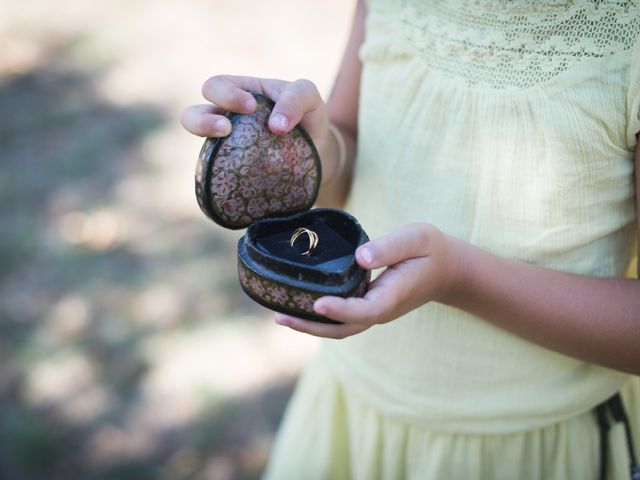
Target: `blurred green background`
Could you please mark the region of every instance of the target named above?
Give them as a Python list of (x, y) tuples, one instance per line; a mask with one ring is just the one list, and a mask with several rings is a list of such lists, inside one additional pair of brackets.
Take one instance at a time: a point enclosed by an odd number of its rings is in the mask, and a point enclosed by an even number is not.
[(182, 131), (178, 119), (182, 107), (201, 102), (200, 87), (205, 78), (222, 72), (291, 79), (303, 77), (314, 80), (325, 95), (330, 89), (349, 26), (353, 1), (326, 1), (116, 0), (88, 1), (0, 0), (0, 479), (248, 479), (258, 477), (298, 371), (316, 348), (316, 340), (276, 326), (266, 312), (243, 295), (235, 278), (235, 245), (240, 233), (226, 231), (207, 220), (198, 210), (193, 191), (193, 172), (201, 141)]

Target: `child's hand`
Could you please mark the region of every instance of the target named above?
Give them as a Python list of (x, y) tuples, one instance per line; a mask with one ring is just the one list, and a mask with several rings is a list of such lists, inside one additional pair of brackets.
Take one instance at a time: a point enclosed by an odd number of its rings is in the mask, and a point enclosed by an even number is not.
[(315, 302), (314, 309), (317, 313), (345, 323), (341, 325), (324, 324), (292, 317), (278, 313), (275, 318), (277, 323), (311, 335), (338, 339), (359, 333), (376, 324), (385, 323), (395, 319), (431, 300), (442, 300), (454, 294), (462, 276), (461, 259), (464, 243), (444, 234), (430, 224), (408, 224), (392, 233), (361, 246), (356, 252), (356, 261), (364, 268), (372, 269), (386, 267), (385, 271), (373, 282), (365, 296), (361, 298), (322, 297)]
[(329, 121), (325, 105), (315, 85), (307, 80), (288, 81), (238, 76), (221, 75), (207, 79), (202, 88), (202, 95), (212, 103), (190, 106), (184, 110), (181, 117), (181, 122), (185, 129), (196, 135), (205, 137), (221, 137), (229, 135), (232, 123), (222, 114), (226, 111), (238, 113), (252, 113), (256, 107), (256, 101), (249, 92), (261, 93), (274, 101), (275, 105), (269, 120), (269, 127), (274, 134), (283, 134), (288, 132), (301, 122), (320, 151), (327, 143)]

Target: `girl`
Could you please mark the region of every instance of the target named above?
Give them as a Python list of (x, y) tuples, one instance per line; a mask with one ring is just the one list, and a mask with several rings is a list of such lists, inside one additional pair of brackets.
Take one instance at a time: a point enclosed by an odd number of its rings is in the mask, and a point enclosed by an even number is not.
[(325, 105), (312, 83), (217, 75), (204, 83), (203, 93), (209, 104), (186, 108), (181, 122), (194, 135), (227, 136), (231, 127), (222, 111), (251, 113), (256, 105), (249, 91), (261, 92), (277, 102), (268, 123), (273, 133), (284, 134), (301, 121), (319, 148), (325, 174), (318, 204), (348, 209), (374, 239), (356, 251), (357, 263), (368, 269), (384, 269), (363, 299), (323, 297), (314, 304), (315, 311), (344, 324), (327, 325), (277, 314), (276, 323), (298, 331), (327, 338), (319, 356), (304, 372), (284, 420), (265, 476), (278, 479), (404, 478), (471, 479), (562, 479), (629, 478), (640, 425), (640, 302), (640, 281), (622, 278), (632, 254), (638, 208), (635, 198), (634, 169), (640, 168), (636, 134), (640, 131), (640, 7), (636, 2), (492, 0), (375, 0), (357, 5), (353, 27), (331, 98)]

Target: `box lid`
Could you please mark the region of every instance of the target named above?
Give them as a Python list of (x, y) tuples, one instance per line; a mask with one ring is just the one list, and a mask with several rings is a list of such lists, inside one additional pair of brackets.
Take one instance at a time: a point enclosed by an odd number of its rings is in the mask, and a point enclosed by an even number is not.
[(262, 95), (253, 93), (258, 105), (253, 114), (228, 114), (232, 127), (231, 135), (220, 138), (207, 138), (201, 150), (196, 169), (196, 195), (198, 203), (205, 214), (221, 226), (232, 229), (245, 228), (257, 219), (289, 215), (310, 209), (316, 200), (321, 180), (321, 167), (319, 155), (308, 133), (299, 125), (286, 135), (276, 135), (269, 130), (268, 121), (274, 102)]

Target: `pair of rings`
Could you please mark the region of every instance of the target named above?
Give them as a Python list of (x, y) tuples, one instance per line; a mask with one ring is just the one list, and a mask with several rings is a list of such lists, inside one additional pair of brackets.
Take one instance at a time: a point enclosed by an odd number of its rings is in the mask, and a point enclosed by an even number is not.
[(314, 249), (317, 247), (319, 240), (317, 233), (312, 230), (302, 227), (295, 230), (292, 235), (290, 241), (290, 246), (293, 247), (295, 243), (302, 235), (308, 235), (309, 246), (307, 250), (301, 253), (301, 255), (306, 256), (310, 256)]

